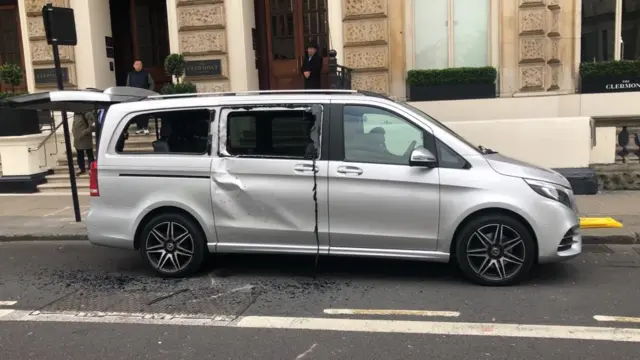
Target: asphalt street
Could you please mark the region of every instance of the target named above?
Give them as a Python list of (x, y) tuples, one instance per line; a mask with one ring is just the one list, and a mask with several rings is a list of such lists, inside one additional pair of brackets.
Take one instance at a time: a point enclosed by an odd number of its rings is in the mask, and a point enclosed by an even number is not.
[(0, 243), (0, 359), (357, 359), (635, 359), (640, 358), (640, 246), (589, 246), (585, 255), (566, 263), (541, 266), (524, 285), (504, 288), (481, 287), (467, 283), (451, 266), (410, 262), (345, 258), (321, 259), (319, 269), (313, 269), (313, 258), (272, 256), (215, 256), (209, 261), (208, 268), (193, 278), (176, 280), (155, 278), (147, 269), (137, 253), (96, 247), (80, 241)]

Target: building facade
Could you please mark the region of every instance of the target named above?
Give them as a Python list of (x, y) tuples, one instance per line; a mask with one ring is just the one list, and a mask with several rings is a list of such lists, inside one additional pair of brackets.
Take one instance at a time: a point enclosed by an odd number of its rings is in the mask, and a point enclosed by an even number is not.
[[(190, 79), (203, 91), (217, 91), (294, 88), (301, 86), (298, 68), (307, 43), (311, 41), (319, 44), (324, 56), (329, 48), (337, 50), (339, 63), (354, 69), (353, 87), (394, 95), (400, 98), (406, 97), (405, 73), (411, 69), (491, 65), (499, 69), (499, 93), (502, 98), (540, 93), (563, 94), (575, 92), (577, 68), (581, 59), (581, 9), (586, 2), (585, 11), (605, 11), (597, 7), (617, 1), (559, 0), (205, 0), (52, 0), (56, 6), (70, 7), (75, 10), (78, 46), (62, 48), (61, 54), (70, 88), (105, 87), (122, 84), (134, 58), (141, 58), (160, 84), (169, 81), (162, 69), (163, 58), (171, 52), (182, 53), (190, 61), (219, 66), (219, 73), (201, 71)], [(29, 91), (44, 90), (54, 84), (49, 77), (53, 57), (44, 38), (41, 9), (46, 0), (1, 0), (18, 10), (19, 29), (10, 21), (2, 21), (2, 29), (9, 28), (20, 37), (21, 60), (26, 70), (26, 83)], [(585, 47), (603, 59), (600, 47), (613, 47), (613, 41)], [(636, 49), (628, 44), (625, 52), (629, 57)], [(595, 36), (600, 42), (606, 39)]]
[[(74, 8), (78, 38), (78, 46), (60, 48), (66, 88), (104, 88), (123, 84), (135, 58), (141, 59), (159, 86), (172, 80), (163, 73), (163, 60), (169, 53), (182, 53), (188, 62), (187, 77), (202, 92), (302, 88), (299, 69), (308, 42), (317, 43), (323, 56), (336, 49), (339, 64), (352, 68), (352, 87), (391, 95), (402, 100), (407, 97), (407, 71), (414, 69), (490, 66), (497, 68), (496, 99), (421, 102), (413, 104), (449, 124), (473, 142), (484, 144), (541, 165), (553, 167), (580, 167), (616, 161), (616, 138), (621, 126), (640, 120), (640, 106), (634, 93), (580, 94), (580, 63), (640, 58), (640, 0), (52, 0), (53, 5)], [(0, 0), (0, 58), (21, 64), (27, 73), (24, 88), (32, 93), (55, 88), (52, 53), (45, 40), (41, 9), (48, 0)]]

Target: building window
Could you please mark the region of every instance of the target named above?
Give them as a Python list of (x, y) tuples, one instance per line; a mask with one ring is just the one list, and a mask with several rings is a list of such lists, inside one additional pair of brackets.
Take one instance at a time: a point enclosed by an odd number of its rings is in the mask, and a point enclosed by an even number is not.
[(581, 62), (587, 62), (617, 60), (631, 60), (640, 59), (640, 0), (582, 0), (582, 19)]
[(413, 7), (414, 51), (415, 55), (414, 68), (419, 69), (425, 69), (455, 67), (479, 67), (489, 65), (489, 27), (490, 7), (489, 0), (413, 0)]

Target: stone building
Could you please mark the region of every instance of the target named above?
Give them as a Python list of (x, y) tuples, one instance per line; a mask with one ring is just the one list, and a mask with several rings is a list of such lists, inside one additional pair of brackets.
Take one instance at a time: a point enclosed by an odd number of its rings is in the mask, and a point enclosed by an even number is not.
[[(123, 83), (126, 72), (130, 70), (133, 58), (141, 58), (160, 84), (169, 80), (162, 71), (162, 59), (171, 52), (183, 53), (189, 61), (217, 60), (195, 64), (192, 79), (201, 91), (216, 91), (291, 88), (299, 86), (299, 62), (309, 41), (317, 42), (325, 55), (328, 48), (337, 50), (339, 64), (354, 68), (353, 87), (404, 97), (406, 93), (405, 79), (407, 70), (415, 68), (491, 65), (500, 69), (499, 94), (504, 97), (545, 93), (561, 94), (575, 92), (577, 68), (580, 62), (581, 0), (244, 0), (53, 0), (54, 5), (74, 8), (79, 43), (76, 47), (63, 47), (61, 53), (70, 88), (103, 88)], [(46, 0), (0, 0), (5, 18), (13, 10), (19, 21), (2, 21), (5, 35), (15, 37), (20, 48), (29, 91), (45, 90), (54, 84), (51, 78), (52, 54), (44, 38), (41, 9)], [(204, 71), (201, 65), (208, 65), (220, 71)]]
[[(123, 84), (135, 58), (140, 58), (159, 86), (169, 81), (163, 70), (163, 60), (169, 53), (182, 53), (188, 61), (186, 78), (202, 92), (302, 88), (299, 68), (308, 42), (317, 43), (324, 57), (330, 48), (337, 51), (338, 63), (353, 69), (352, 84), (354, 88), (389, 94), (401, 99), (407, 98), (406, 74), (410, 69), (492, 66), (498, 70), (497, 98), (487, 99), (418, 102), (414, 105), (448, 124), (472, 142), (487, 145), (514, 156), (543, 166), (583, 168), (616, 161), (616, 136), (622, 126), (640, 124), (640, 106), (635, 92), (581, 94), (578, 70), (581, 62), (640, 58), (640, 0), (51, 0), (55, 5), (74, 8), (78, 39), (78, 46), (60, 48), (66, 88), (104, 88)], [(15, 62), (23, 66), (27, 76), (23, 89), (34, 92), (55, 88), (52, 53), (45, 40), (41, 9), (48, 0), (0, 0), (0, 62)]]

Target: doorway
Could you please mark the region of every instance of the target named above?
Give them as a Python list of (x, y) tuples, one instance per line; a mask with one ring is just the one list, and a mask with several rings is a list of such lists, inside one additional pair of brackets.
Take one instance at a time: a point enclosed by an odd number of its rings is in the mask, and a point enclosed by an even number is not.
[[(0, 0), (0, 65), (7, 64), (14, 64), (19, 66), (24, 70), (21, 33), (19, 22), (19, 18), (17, 1), (13, 0)], [(0, 80), (0, 92), (10, 92), (11, 88), (4, 85)], [(15, 90), (21, 92), (26, 90), (26, 84), (24, 80)]]
[(322, 86), (328, 89), (328, 65), (329, 37), (327, 6), (327, 0), (255, 0), (257, 34), (263, 34), (258, 41), (262, 46), (258, 46), (258, 64), (261, 81), (261, 89), (285, 90), (290, 89), (302, 89), (304, 81), (300, 71), (306, 52), (307, 46), (312, 43), (318, 45), (318, 52), (323, 58), (323, 67)]
[(126, 83), (127, 74), (133, 70), (133, 63), (136, 58), (142, 60), (145, 70), (151, 74), (155, 83), (155, 91), (159, 91), (164, 84), (171, 82), (171, 78), (164, 73), (164, 59), (170, 54), (166, 0), (110, 0), (110, 8), (113, 40), (114, 44), (114, 65), (116, 76), (116, 84), (123, 87)]

